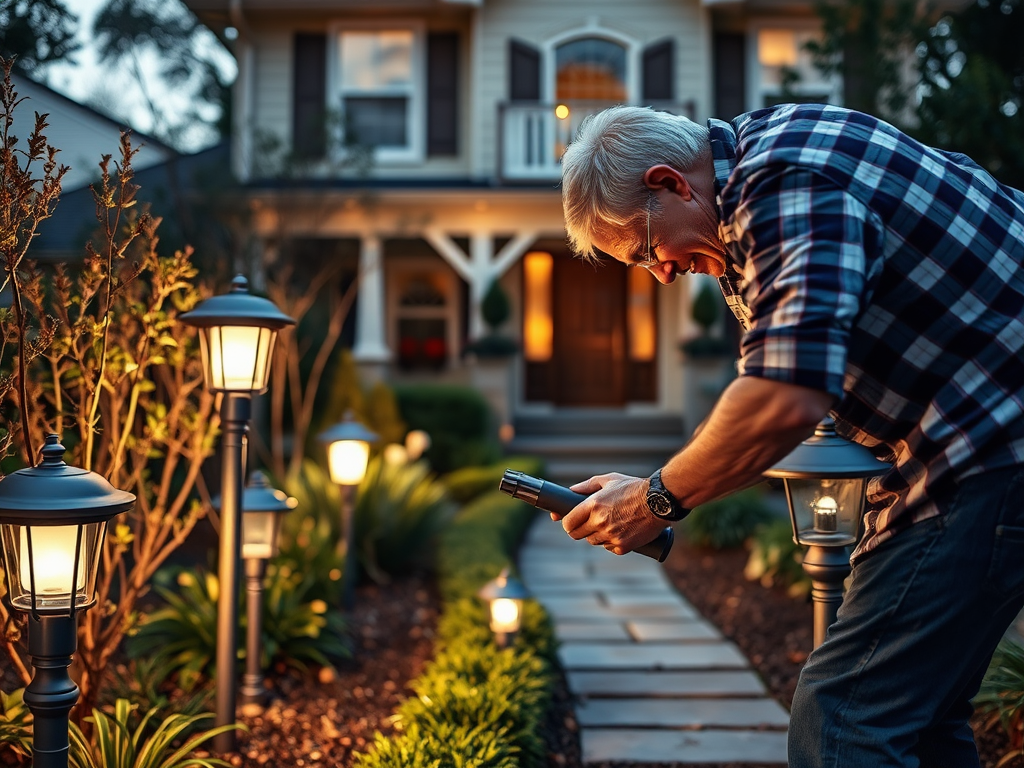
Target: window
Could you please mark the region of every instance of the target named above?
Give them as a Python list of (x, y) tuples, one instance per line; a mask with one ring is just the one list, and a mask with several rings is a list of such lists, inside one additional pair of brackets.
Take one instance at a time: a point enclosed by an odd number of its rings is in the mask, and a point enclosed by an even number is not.
[(583, 38), (560, 45), (555, 52), (555, 65), (556, 81), (555, 96), (558, 101), (602, 101), (621, 102), (627, 100), (626, 73), (626, 51), (623, 46), (609, 40), (598, 38)]
[(337, 34), (337, 82), (345, 144), (375, 148), (375, 158), (382, 161), (419, 159), (422, 153), (422, 123), (420, 99), (422, 63), (421, 36), (412, 28), (389, 28), (385, 29), (344, 29)]
[(835, 83), (826, 77), (815, 67), (811, 53), (806, 48), (807, 43), (820, 38), (818, 30), (775, 27), (759, 28), (753, 38), (757, 56), (752, 57), (756, 68), (756, 75), (753, 79), (759, 92), (755, 94), (754, 103), (756, 108), (764, 107), (786, 102), (827, 102), (838, 103), (839, 95)]

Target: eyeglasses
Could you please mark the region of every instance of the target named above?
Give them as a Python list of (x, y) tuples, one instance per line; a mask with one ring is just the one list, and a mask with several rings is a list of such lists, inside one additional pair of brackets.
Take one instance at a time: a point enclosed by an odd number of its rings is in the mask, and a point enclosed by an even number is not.
[(651, 233), (651, 215), (652, 195), (649, 195), (647, 203), (647, 244), (646, 259), (627, 263), (627, 267), (640, 267), (650, 269), (661, 265), (661, 263), (656, 254), (652, 246)]

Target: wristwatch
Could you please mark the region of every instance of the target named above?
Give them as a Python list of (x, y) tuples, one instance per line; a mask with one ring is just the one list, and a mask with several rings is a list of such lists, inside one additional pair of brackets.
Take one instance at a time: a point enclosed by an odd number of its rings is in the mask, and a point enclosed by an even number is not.
[(659, 469), (649, 477), (649, 488), (646, 495), (646, 502), (651, 513), (657, 517), (670, 521), (678, 521), (684, 519), (692, 510), (682, 506), (678, 500), (665, 488), (661, 478), (662, 469)]

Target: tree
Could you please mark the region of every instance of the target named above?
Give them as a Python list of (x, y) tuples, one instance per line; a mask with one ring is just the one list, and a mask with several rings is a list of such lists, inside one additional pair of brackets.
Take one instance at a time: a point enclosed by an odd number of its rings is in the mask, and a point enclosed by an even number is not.
[(926, 27), (915, 0), (821, 0), (816, 7), (823, 27), (823, 41), (808, 45), (817, 68), (827, 75), (843, 77), (845, 107), (897, 121), (903, 115), (912, 95), (912, 88), (904, 76), (907, 60), (924, 34)]
[(1005, 183), (1024, 189), (1024, 44), (1024, 3), (1020, 0), (979, 0), (959, 13), (945, 17), (933, 26), (918, 48), (923, 94), (918, 110), (921, 125), (915, 134), (927, 143), (967, 154)]
[(15, 58), (15, 68), (28, 74), (49, 63), (66, 59), (80, 47), (75, 38), (78, 18), (69, 11), (62, 0), (0, 0), (0, 57), (7, 59)]
[[(161, 0), (108, 0), (94, 19), (93, 32), (97, 41), (100, 61), (107, 65), (126, 67), (142, 91), (153, 122), (151, 133), (175, 147), (188, 144), (197, 126), (214, 126), (219, 136), (227, 136), (229, 124), (230, 81), (223, 69), (224, 56), (220, 56), (211, 40), (212, 34), (180, 3)], [(152, 82), (143, 61), (148, 56), (158, 62), (157, 73), (163, 87), (191, 94), (190, 106), (183, 111), (169, 109), (152, 95), (160, 90)]]

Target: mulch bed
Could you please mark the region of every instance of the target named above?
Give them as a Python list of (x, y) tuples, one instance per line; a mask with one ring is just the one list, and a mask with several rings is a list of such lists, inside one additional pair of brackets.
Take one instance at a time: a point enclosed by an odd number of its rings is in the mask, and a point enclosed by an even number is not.
[[(250, 731), (239, 738), (239, 752), (229, 757), (236, 768), (279, 766), (349, 768), (355, 751), (364, 751), (376, 732), (393, 733), (391, 717), (400, 701), (411, 693), (407, 683), (419, 675), (431, 658), (439, 603), (431, 581), (422, 575), (384, 585), (369, 585), (359, 588), (350, 626), (353, 630), (354, 658), (339, 665), (336, 674), (274, 671), (274, 696), (267, 709), (242, 715)], [(742, 572), (748, 554), (743, 550), (712, 552), (692, 548), (680, 538), (666, 564), (666, 572), (683, 595), (749, 658), (773, 695), (788, 707), (799, 672), (812, 644), (812, 606), (807, 602), (789, 597), (782, 588), (767, 588), (744, 579)], [(569, 692), (561, 679), (544, 733), (549, 747), (548, 768), (581, 768), (578, 729)], [(1008, 748), (1006, 738), (998, 728), (983, 732), (976, 728), (983, 768), (993, 768)], [(751, 764), (711, 767), (673, 762), (660, 768), (756, 768)], [(0, 650), (0, 686), (9, 691), (14, 680), (3, 674), (6, 660)], [(650, 764), (614, 763), (587, 768), (658, 768)], [(19, 765), (9, 759), (0, 754), (0, 765)], [(1020, 758), (1004, 768), (1020, 768), (1024, 763)]]

